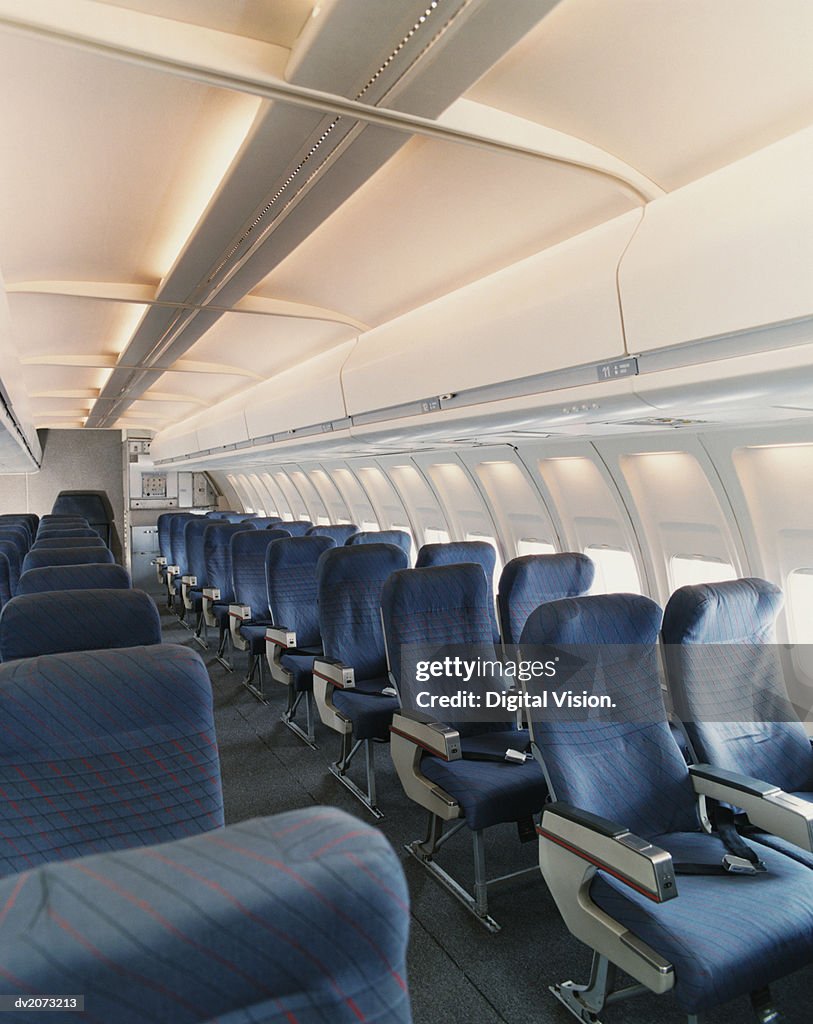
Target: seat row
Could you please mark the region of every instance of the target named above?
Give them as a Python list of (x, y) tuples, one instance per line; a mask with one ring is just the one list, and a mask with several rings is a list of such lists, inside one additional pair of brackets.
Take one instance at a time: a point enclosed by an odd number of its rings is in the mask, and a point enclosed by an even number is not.
[[(0, 717), (0, 788), (7, 796), (0, 819), (0, 942), (7, 953), (0, 976), (0, 995), (27, 992), (82, 992), (92, 1018), (139, 1024), (155, 1021), (261, 1020), (265, 1022), (380, 1019), (406, 1024), (411, 1020), (405, 969), (409, 897), (397, 857), (381, 835), (337, 809), (316, 807), (225, 827), (210, 679), (198, 655), (178, 645), (162, 645), (159, 613), (150, 596), (130, 588), (129, 574), (112, 564), (65, 564), (27, 570), (24, 579), (50, 572), (47, 585), (10, 598), (0, 617)], [(86, 586), (114, 570), (125, 575), (126, 586)], [(74, 1019), (68, 1010), (49, 1014), (56, 1022)]]

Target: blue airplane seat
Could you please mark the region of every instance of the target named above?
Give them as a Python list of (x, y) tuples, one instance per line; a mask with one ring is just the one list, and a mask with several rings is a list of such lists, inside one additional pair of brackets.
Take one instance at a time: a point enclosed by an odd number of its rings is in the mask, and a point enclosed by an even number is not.
[(21, 576), (17, 587), (16, 596), (52, 591), (95, 589), (127, 589), (132, 587), (132, 582), (129, 572), (121, 566), (114, 564), (90, 564), (51, 566), (31, 569)]
[(281, 517), (275, 516), (265, 516), (263, 517), (258, 516), (244, 520), (244, 522), (253, 524), (256, 529), (269, 529), (284, 525)]
[(76, 538), (82, 538), (98, 540), (104, 543), (98, 532), (90, 527), (78, 524), (55, 527), (46, 524), (39, 529), (34, 543), (47, 539)]
[(184, 544), (186, 552), (186, 571), (181, 577), (181, 593), (183, 608), (181, 615), (183, 621), (186, 621), (186, 612), (191, 613), (189, 626), (194, 630), (196, 639), (201, 639), (202, 590), (207, 584), (205, 573), (204, 542), (205, 532), (214, 524), (204, 516), (197, 516), (184, 524)]
[[(586, 988), (565, 981), (552, 990), (574, 1015), (599, 1015), (609, 999), (638, 994), (643, 986), (661, 994), (671, 991), (679, 1009), (695, 1023), (705, 1011), (750, 992), (764, 1004), (767, 985), (813, 959), (813, 897), (809, 869), (776, 851), (743, 846), (753, 861), (763, 860), (764, 872), (743, 858), (741, 874), (723, 837), (702, 830), (697, 804), (699, 794), (730, 801), (743, 792), (741, 777), (686, 763), (670, 729), (663, 700), (657, 643), (661, 612), (651, 600), (635, 595), (605, 595), (561, 600), (540, 606), (529, 618), (520, 640), (524, 645), (580, 646), (568, 655), (569, 673), (561, 686), (611, 698), (614, 708), (553, 714), (530, 710), (535, 752), (544, 764), (554, 802), (545, 807), (539, 832), (541, 872), (571, 932), (595, 951), (591, 981)], [(614, 991), (615, 976), (609, 965), (616, 965), (640, 984)], [(751, 794), (755, 804), (767, 794)]]
[(330, 537), (335, 541), (336, 545), (342, 545), (346, 544), (350, 537), (358, 532), (358, 527), (354, 524), (326, 524), (324, 525), (316, 525), (309, 528), (306, 535), (311, 536), (325, 536)]
[[(9, 796), (4, 806), (0, 858), (0, 875), (7, 876), (52, 861), (69, 860), (89, 854), (149, 845), (196, 834), (223, 826), (223, 808), (211, 686), (206, 668), (195, 653), (177, 644), (113, 650), (52, 654), (0, 665), (0, 718), (5, 723), (0, 738), (0, 786)], [(35, 886), (41, 899), (45, 891)]]
[(279, 524), (281, 528), (286, 530), (290, 535), (295, 537), (300, 536), (305, 536), (313, 526), (312, 522), (308, 520), (295, 520), (291, 521), (284, 521)]
[[(356, 1024), (360, 1021), (412, 1024), (405, 960), (409, 927), (409, 895), (400, 861), (384, 835), (335, 808), (314, 806), (140, 849), (95, 854), (0, 880), (0, 900), (3, 906), (4, 972), (0, 979), (0, 994), (83, 992), (93, 1020), (129, 1024), (213, 1024)], [(21, 1013), (21, 1017), (65, 1023), (83, 1018), (80, 1012)]]
[(4, 555), (8, 562), (9, 566), (9, 584), (11, 595), (14, 596), (20, 576), (23, 557), (15, 540), (0, 535), (0, 554)]
[(185, 529), (186, 523), (195, 518), (202, 518), (190, 513), (181, 512), (173, 514), (169, 524), (169, 557), (165, 572), (165, 579), (167, 591), (167, 609), (177, 611), (175, 598), (180, 596), (181, 578), (188, 573), (185, 539)]
[(486, 541), (455, 541), (453, 542), (424, 544), (419, 550), (415, 565), (416, 568), (457, 564), (468, 562), (480, 565), (485, 574), (488, 587), (489, 606), (492, 610), (492, 621), (493, 639), (495, 644), (500, 643), (500, 633), (494, 608), (493, 579), (496, 563), (496, 549)]
[(12, 598), (12, 581), (11, 566), (8, 558), (6, 554), (0, 551), (0, 610)]
[[(390, 676), (397, 686), (403, 708), (392, 717), (391, 755), (406, 794), (430, 812), (428, 840), (411, 842), (407, 850), (447, 888), (453, 888), (463, 905), (493, 932), (500, 928), (488, 912), (484, 830), (501, 822), (517, 822), (523, 835), (532, 835), (531, 816), (541, 810), (547, 794), (544, 777), (538, 765), (524, 757), (530, 741), (527, 730), (516, 728), (516, 715), (475, 715), (459, 721), (418, 709), (418, 692), (447, 693), (451, 680), (418, 682), (416, 670), (419, 660), (434, 661), (450, 647), (459, 655), (464, 644), (466, 659), (495, 663), (498, 659), (494, 645), (487, 582), (481, 566), (469, 563), (393, 572), (383, 587), (381, 607)], [(464, 822), (472, 834), (475, 870), (474, 896), (470, 895), (436, 863), (436, 854), (447, 838), (443, 833), (445, 822)], [(452, 689), (474, 692), (485, 706), (487, 692), (504, 689), (489, 669)]]
[(89, 564), (114, 564), (114, 558), (112, 553), (107, 547), (83, 547), (71, 547), (47, 548), (29, 551), (23, 560), (20, 573), (24, 573), (30, 569), (46, 566)]
[(30, 550), (40, 550), (50, 548), (89, 547), (106, 548), (104, 541), (97, 535), (92, 536), (86, 535), (52, 535), (50, 534), (46, 537), (37, 539), (32, 546)]
[[(783, 593), (774, 584), (756, 577), (731, 581), (682, 587), (671, 596), (664, 613), (662, 635), (668, 679), (676, 713), (684, 725), (697, 761), (756, 778), (813, 807), (813, 747), (786, 690), (780, 652), (776, 646), (775, 621), (783, 605)], [(781, 837), (748, 830), (747, 834), (764, 844), (793, 855), (805, 863), (813, 864), (813, 821), (809, 828), (801, 827), (793, 845)]]
[(0, 610), (0, 661), (34, 657), (43, 654), (142, 646), (161, 643), (161, 627), (159, 613), (152, 599), (143, 591), (132, 589), (85, 589), (41, 592), (14, 597)]
[[(317, 570), (319, 627), (324, 655), (313, 664), (313, 689), (322, 722), (341, 736), (340, 757), (330, 767), (331, 773), (377, 817), (381, 816), (376, 797), (373, 742), (388, 740), (392, 716), (400, 704), (389, 680), (380, 611), (383, 586), (393, 572), (406, 568), (408, 560), (404, 551), (394, 544), (337, 547), (320, 556)], [(365, 793), (347, 774), (354, 756), (363, 750), (366, 758), (367, 787)]]
[[(296, 536), (283, 539), (267, 549), (265, 561), (268, 600), (273, 625), (266, 629), (264, 651), (272, 677), (286, 687), (288, 698), (282, 721), (296, 735), (311, 746), (315, 746), (312, 709), (313, 669), (314, 656), (322, 653), (317, 604), (317, 565), (321, 555), (336, 544), (331, 537)], [(303, 700), (306, 708), (306, 726), (304, 731), (296, 720), (296, 713)], [(252, 693), (261, 700), (265, 700), (260, 672), (259, 688), (247, 683)]]
[(229, 620), (229, 606), (234, 602), (230, 540), (233, 535), (256, 529), (248, 524), (233, 524), (222, 518), (207, 517), (208, 529), (204, 531), (204, 575), (207, 583), (202, 592), (202, 614), (203, 624), (201, 635), (206, 642), (206, 627), (215, 627), (219, 629), (217, 657), (225, 667), (231, 669), (231, 664), (226, 660), (227, 653), (226, 649), (230, 639)]
[(380, 543), (395, 544), (404, 550), (409, 560), (411, 559), (412, 541), (408, 533), (402, 530), (391, 529), (379, 531), (360, 531), (350, 536), (345, 543), (349, 545)]
[(230, 541), (234, 600), (228, 611), (232, 646), (235, 650), (247, 651), (248, 665), (244, 683), (248, 686), (252, 682), (255, 671), (259, 670), (261, 690), (262, 683), (266, 628), (272, 624), (266, 574), (266, 554), (268, 547), (276, 541), (290, 537), (286, 530), (244, 530), (233, 535)]
[(166, 584), (166, 564), (171, 564), (170, 559), (171, 550), (170, 543), (170, 526), (172, 517), (178, 513), (172, 512), (168, 512), (158, 515), (156, 523), (159, 554), (154, 560), (158, 584)]
[(38, 527), (38, 522), (33, 522), (38, 518), (35, 516), (30, 517), (23, 514), (2, 514), (0, 517), (0, 527), (8, 526), (15, 527), (22, 527), (27, 531), (29, 544), (33, 543)]
[(0, 539), (11, 541), (15, 544), (22, 558), (31, 546), (30, 536), (26, 527), (22, 524), (13, 525), (7, 524), (0, 524)]
[(595, 565), (587, 555), (574, 552), (551, 554), (535, 554), (520, 556), (509, 561), (502, 570), (498, 585), (497, 603), (503, 640), (504, 644), (517, 644), (529, 616), (540, 604), (555, 600), (586, 595), (592, 586), (595, 576)]

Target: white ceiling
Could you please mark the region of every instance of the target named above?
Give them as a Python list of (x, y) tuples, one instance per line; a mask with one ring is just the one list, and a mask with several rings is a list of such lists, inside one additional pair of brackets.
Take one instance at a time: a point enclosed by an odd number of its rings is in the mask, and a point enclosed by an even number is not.
[[(23, 389), (34, 425), (82, 425), (111, 377), (113, 358), (127, 367), (140, 353), (128, 345), (160, 307), (58, 293), (62, 281), (93, 294), (93, 286), (148, 286), (145, 295), (158, 297), (184, 266), (212, 268), (312, 145), (314, 126), (331, 118), (127, 60), (0, 27), (0, 57), (5, 85), (0, 94), (0, 270), (8, 292), (11, 340), (22, 364), (5, 383), (10, 394)], [(614, 180), (568, 165), (367, 127), (296, 199), (264, 244), (214, 302), (228, 309), (244, 294), (323, 308), (321, 320), (308, 307), (299, 318), (228, 313), (194, 321), (161, 369), (143, 379), (109, 425), (137, 424), (159, 430), (355, 336), (359, 329), (329, 320), (331, 312), (373, 326), (632, 208), (642, 201)], [(505, 44), (478, 42), (476, 17), (466, 7), (453, 31), (434, 45), (433, 59), (396, 78), (380, 104), (435, 118), (462, 93), (473, 124), (491, 125), (494, 108), (522, 118), (565, 134), (562, 145), (592, 144), (669, 191), (782, 137), (813, 121), (813, 4), (808, 0), (680, 0), (580, 0), (507, 6), (498, 0)], [(59, 11), (79, 24), (93, 10), (125, 14), (150, 45), (204, 47), (196, 30), (206, 28), (206, 61), (220, 53), (248, 75), (266, 74), (351, 97), (401, 42), (414, 15), (411, 0), (335, 0), (311, 18), (311, 0), (107, 0), (61, 0)], [(198, 269), (179, 295), (192, 294), (207, 275)], [(453, 46), (474, 39), (464, 62)], [(33, 281), (46, 291), (24, 292)]]

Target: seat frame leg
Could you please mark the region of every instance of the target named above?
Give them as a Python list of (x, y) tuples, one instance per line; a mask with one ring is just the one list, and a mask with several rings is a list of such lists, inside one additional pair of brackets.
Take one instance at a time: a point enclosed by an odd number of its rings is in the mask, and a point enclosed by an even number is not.
[(766, 985), (764, 988), (751, 993), (750, 996), (751, 1005), (756, 1019), (760, 1024), (779, 1024), (784, 1019), (776, 1009), (773, 1003), (770, 988)]
[[(313, 695), (311, 691), (295, 691), (293, 687), (288, 686), (288, 701), (287, 706), (281, 717), (283, 724), (312, 749), (319, 749), (315, 741), (315, 719), (313, 705)], [(296, 713), (301, 702), (305, 707), (305, 731), (295, 720)]]
[[(585, 986), (569, 981), (550, 986), (550, 990), (559, 1001), (583, 1024), (601, 1024), (599, 1014), (609, 1005), (650, 991), (644, 984), (636, 983), (616, 990), (617, 968), (607, 957), (594, 951), (589, 981)], [(688, 1015), (688, 1024), (703, 1024), (703, 1015)]]
[(209, 648), (207, 626), (202, 610), (198, 617), (195, 629), (193, 635), (193, 639), (205, 650)]
[[(353, 741), (351, 733), (347, 733), (342, 736), (341, 756), (338, 761), (329, 765), (329, 770), (347, 790), (359, 800), (375, 818), (379, 820), (385, 816), (376, 804), (375, 768), (374, 763), (373, 741), (369, 739)], [(363, 747), (365, 751), (365, 757), (367, 780), (367, 790), (366, 794), (346, 773), (354, 757)]]
[[(243, 680), (243, 685), (261, 704), (268, 704), (268, 698), (264, 691), (264, 663), (265, 659), (264, 655), (257, 654), (253, 655), (248, 653), (248, 667), (247, 674)], [(255, 673), (258, 677), (258, 683), (254, 683)]]
[(233, 665), (231, 660), (232, 648), (230, 632), (228, 629), (222, 629), (216, 656), (216, 660), (229, 672), (233, 671)]

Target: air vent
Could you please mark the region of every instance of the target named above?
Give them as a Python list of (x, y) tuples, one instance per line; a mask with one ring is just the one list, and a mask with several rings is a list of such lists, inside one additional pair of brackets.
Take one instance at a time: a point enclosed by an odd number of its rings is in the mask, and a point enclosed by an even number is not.
[(663, 417), (645, 417), (647, 418), (619, 421), (615, 421), (620, 425), (648, 427), (664, 427), (676, 429), (686, 427), (701, 425), (708, 423), (709, 421), (694, 419)]

